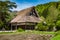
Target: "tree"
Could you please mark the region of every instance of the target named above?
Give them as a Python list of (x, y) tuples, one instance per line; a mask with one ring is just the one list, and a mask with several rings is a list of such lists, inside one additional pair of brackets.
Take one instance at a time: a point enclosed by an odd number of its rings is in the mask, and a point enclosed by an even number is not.
[(3, 24), (2, 28), (3, 27), (5, 27), (7, 22), (8, 22), (7, 19), (9, 19), (9, 15), (10, 17), (9, 13), (13, 10), (10, 10), (17, 7), (16, 3), (8, 1), (0, 1), (0, 19)]
[[(40, 18), (42, 16), (43, 17), (45, 22), (46, 22), (48, 27), (49, 27), (49, 31), (51, 29), (52, 31), (55, 26), (56, 28), (56, 23), (60, 18), (59, 14), (60, 16), (60, 2), (51, 2), (49, 3), (38, 5), (36, 7), (37, 12), (38, 11)], [(58, 17), (57, 18), (57, 16), (58, 16)]]

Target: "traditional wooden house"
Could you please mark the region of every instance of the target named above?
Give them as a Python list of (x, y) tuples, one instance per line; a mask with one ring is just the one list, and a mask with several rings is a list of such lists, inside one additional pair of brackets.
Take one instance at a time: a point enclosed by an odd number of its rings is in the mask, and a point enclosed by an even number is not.
[(10, 24), (11, 22), (11, 30), (14, 29), (18, 29), (19, 27), (23, 29), (28, 29), (29, 31), (29, 29), (33, 30), (34, 29), (36, 24), (39, 23), (40, 20), (38, 14), (35, 9), (35, 7), (30, 7), (32, 8), (29, 8), (22, 10), (18, 12), (16, 17), (12, 20), (11, 20)]

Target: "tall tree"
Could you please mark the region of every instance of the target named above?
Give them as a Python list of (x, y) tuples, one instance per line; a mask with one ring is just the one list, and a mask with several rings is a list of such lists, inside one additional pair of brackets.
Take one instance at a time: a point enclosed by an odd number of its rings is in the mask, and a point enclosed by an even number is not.
[[(3, 24), (3, 26), (5, 26), (7, 22), (6, 18), (7, 20), (9, 17), (9, 13), (13, 10), (10, 10), (17, 7), (16, 3), (8, 1), (0, 1), (0, 20)], [(1, 25), (1, 27), (2, 27), (2, 26)]]

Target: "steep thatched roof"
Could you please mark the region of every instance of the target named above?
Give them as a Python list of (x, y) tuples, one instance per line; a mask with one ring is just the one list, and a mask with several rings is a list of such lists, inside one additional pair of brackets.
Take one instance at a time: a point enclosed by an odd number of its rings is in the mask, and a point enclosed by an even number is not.
[(25, 22), (39, 22), (40, 21), (39, 17), (33, 16), (25, 16), (28, 14), (34, 9), (34, 7), (30, 7), (32, 8), (29, 8), (22, 10), (18, 12), (16, 17), (12, 20), (11, 21), (10, 23), (14, 23)]

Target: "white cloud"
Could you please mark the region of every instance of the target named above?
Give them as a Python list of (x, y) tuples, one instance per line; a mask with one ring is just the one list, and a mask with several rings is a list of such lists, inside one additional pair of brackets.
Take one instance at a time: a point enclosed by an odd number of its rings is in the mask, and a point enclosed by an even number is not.
[(21, 5), (21, 3), (17, 3), (17, 8), (16, 9), (14, 8), (13, 10), (17, 10), (17, 11), (25, 9), (33, 6), (33, 4), (26, 3), (22, 3)]

